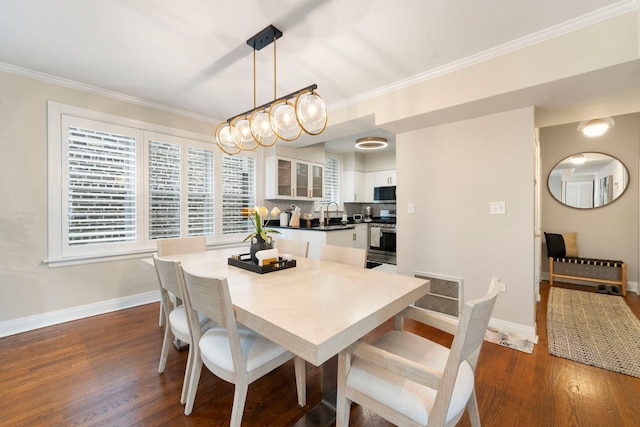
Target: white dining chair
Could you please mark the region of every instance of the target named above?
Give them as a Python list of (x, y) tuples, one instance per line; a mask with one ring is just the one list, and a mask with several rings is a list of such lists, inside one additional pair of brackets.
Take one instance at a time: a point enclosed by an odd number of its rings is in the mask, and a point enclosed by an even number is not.
[[(163, 257), (180, 254), (206, 251), (207, 249), (206, 236), (192, 236), (189, 237), (158, 239), (156, 243), (157, 245), (157, 252), (160, 257)], [(159, 314), (159, 325), (164, 326), (163, 304), (162, 299)], [(175, 297), (172, 296), (171, 300), (175, 304)]]
[[(499, 290), (499, 280), (493, 277), (487, 295), (479, 299), (465, 303), (458, 324), (450, 319), (435, 316), (425, 310), (414, 307), (408, 307), (396, 317), (395, 329), (385, 334), (371, 345), (360, 341), (339, 353), (336, 427), (348, 426), (351, 402), (356, 403), (371, 410), (392, 423), (403, 426), (455, 426), (467, 409), (473, 426), (480, 426), (480, 422), (474, 383), (475, 370), (486, 330)], [(410, 332), (401, 330), (404, 316), (455, 335), (450, 349)]]
[(279, 254), (290, 254), (294, 256), (307, 257), (308, 253), (309, 241), (299, 240), (283, 239), (277, 238), (274, 242), (274, 248), (277, 249)]
[(350, 265), (366, 268), (367, 250), (358, 248), (346, 247), (331, 245), (323, 245), (320, 254), (319, 259), (329, 261)]
[[(165, 330), (158, 370), (159, 373), (163, 373), (165, 368), (172, 341), (172, 335), (182, 342), (189, 344), (193, 343), (191, 328), (187, 316), (186, 308), (184, 304), (178, 306), (174, 308), (169, 298), (170, 292), (181, 300), (183, 299), (180, 283), (182, 280), (182, 275), (179, 261), (168, 260), (160, 258), (156, 253), (153, 257), (160, 286), (161, 299), (163, 303), (163, 314), (165, 318)], [(189, 351), (181, 395), (180, 402), (184, 403), (186, 399), (186, 394), (189, 381), (188, 376), (190, 371), (189, 367), (193, 362), (193, 352), (191, 348)], [(214, 321), (201, 314), (196, 316), (200, 331), (209, 329), (215, 325)]]
[(214, 374), (220, 378), (235, 385), (234, 397), (230, 425), (234, 427), (240, 427), (249, 384), (260, 378), (293, 358), (297, 389), (298, 404), (303, 407), (306, 403), (306, 382), (305, 361), (254, 331), (237, 323), (226, 278), (214, 278), (197, 276), (183, 269), (184, 280), (182, 281), (184, 301), (187, 308), (187, 313), (191, 322), (197, 322), (197, 313), (202, 313), (218, 323), (215, 327), (204, 332), (193, 330), (194, 340), (198, 345), (193, 345), (194, 362), (191, 366), (190, 383), (184, 412), (188, 416), (192, 411), (203, 363)]

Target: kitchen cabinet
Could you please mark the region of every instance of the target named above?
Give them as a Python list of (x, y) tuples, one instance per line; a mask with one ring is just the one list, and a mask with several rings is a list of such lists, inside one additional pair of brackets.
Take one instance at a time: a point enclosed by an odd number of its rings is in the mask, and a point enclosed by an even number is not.
[(374, 187), (391, 186), (396, 185), (396, 170), (394, 169), (392, 170), (384, 170), (368, 172), (365, 175), (365, 202), (373, 202), (373, 191)]
[(368, 229), (366, 224), (356, 224), (355, 228), (351, 228), (340, 230), (323, 231), (306, 229), (287, 229), (288, 239), (300, 240), (304, 240), (309, 242), (308, 258), (317, 259), (319, 258), (322, 246), (326, 244), (331, 245), (347, 247), (356, 247), (365, 249), (367, 244), (367, 234)]
[(265, 199), (291, 199), (320, 200), (323, 196), (323, 173), (324, 166), (321, 164), (276, 156), (269, 156), (265, 158)]
[(391, 170), (383, 170), (375, 172), (375, 182), (374, 186), (389, 186), (396, 185), (396, 170), (395, 169)]
[(360, 171), (345, 171), (343, 174), (343, 193), (342, 202), (366, 202), (370, 201), (366, 196), (365, 173)]
[(355, 224), (354, 234), (353, 247), (363, 249), (368, 249), (368, 224)]

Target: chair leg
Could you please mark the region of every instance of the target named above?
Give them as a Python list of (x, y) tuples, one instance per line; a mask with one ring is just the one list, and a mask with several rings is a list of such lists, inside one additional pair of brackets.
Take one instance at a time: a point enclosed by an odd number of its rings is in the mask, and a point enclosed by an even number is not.
[(159, 373), (163, 373), (165, 369), (169, 349), (171, 346), (171, 340), (172, 334), (168, 323), (165, 327), (164, 337), (162, 347), (161, 353), (158, 370)]
[(193, 353), (193, 358), (191, 366), (191, 372), (189, 376), (189, 384), (186, 398), (184, 415), (190, 415), (192, 411), (200, 377), (203, 363), (201, 359), (199, 354), (192, 350), (197, 346), (191, 346), (190, 353)]
[(336, 427), (348, 427), (350, 418), (351, 401), (346, 398), (346, 377), (350, 363), (350, 354), (344, 351), (339, 353), (338, 360), (337, 385), (336, 410)]
[(247, 377), (243, 378), (239, 378), (235, 385), (233, 405), (230, 423), (230, 427), (240, 427), (242, 419), (248, 388)]
[(475, 389), (473, 389), (469, 400), (467, 403), (467, 409), (469, 414), (471, 425), (473, 427), (481, 427), (481, 425), (477, 403), (477, 397), (476, 399)]
[(160, 301), (159, 320), (159, 325), (160, 327), (164, 326), (164, 309), (162, 299)]
[(188, 352), (188, 356), (187, 363), (184, 376), (183, 385), (181, 394), (180, 403), (183, 404), (186, 402), (187, 395), (190, 383), (190, 377), (192, 369), (193, 361), (195, 351), (189, 348)]
[(298, 405), (303, 408), (306, 404), (306, 371), (305, 360), (301, 358), (296, 356), (294, 359), (294, 364), (296, 381), (298, 401)]

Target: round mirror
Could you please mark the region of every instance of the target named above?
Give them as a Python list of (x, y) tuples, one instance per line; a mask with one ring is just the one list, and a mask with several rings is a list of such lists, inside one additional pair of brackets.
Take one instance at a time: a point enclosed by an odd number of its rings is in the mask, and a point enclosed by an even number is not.
[(607, 154), (588, 152), (573, 155), (559, 162), (550, 172), (548, 180), (548, 188), (553, 197), (566, 206), (584, 209), (601, 207), (611, 203), (622, 195), (627, 188), (629, 175), (627, 169), (621, 161)]

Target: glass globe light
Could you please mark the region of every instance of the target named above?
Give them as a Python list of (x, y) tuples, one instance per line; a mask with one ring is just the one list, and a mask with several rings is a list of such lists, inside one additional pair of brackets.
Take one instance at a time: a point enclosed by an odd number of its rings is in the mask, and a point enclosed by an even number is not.
[(264, 109), (260, 110), (257, 110), (253, 112), (250, 119), (251, 127), (251, 131), (255, 140), (261, 145), (266, 146), (271, 146), (277, 141), (277, 137), (271, 127), (269, 115)]
[(295, 116), (295, 109), (292, 103), (286, 100), (282, 100), (272, 104), (270, 111), (270, 120), (271, 126), (277, 136), (283, 140), (292, 141), (299, 137), (302, 130)]
[(322, 132), (326, 126), (327, 116), (326, 105), (322, 98), (314, 92), (312, 91), (300, 93), (296, 99), (296, 111), (298, 120), (300, 125), (306, 133), (313, 134), (318, 134)]
[(246, 116), (240, 116), (233, 119), (230, 124), (230, 128), (235, 130), (235, 133), (232, 129), (232, 134), (231, 134), (234, 139), (233, 141), (238, 148), (249, 151), (254, 150), (258, 145), (253, 136), (251, 132), (250, 121)]
[(237, 154), (241, 149), (235, 145), (234, 140), (233, 133), (237, 132), (237, 129), (229, 126), (229, 123), (225, 122), (221, 122), (217, 127), (215, 133), (216, 141), (221, 150), (228, 154)]

